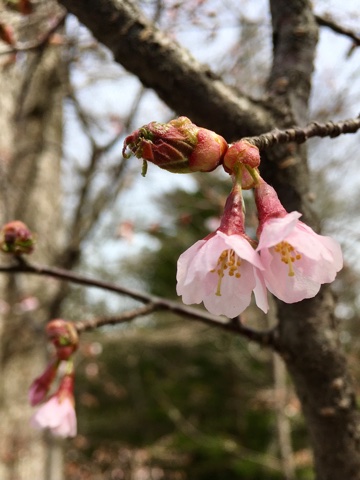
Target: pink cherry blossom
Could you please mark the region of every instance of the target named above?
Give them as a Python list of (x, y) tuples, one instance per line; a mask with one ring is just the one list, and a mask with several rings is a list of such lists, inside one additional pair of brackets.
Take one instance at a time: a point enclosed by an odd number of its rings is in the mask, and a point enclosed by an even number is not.
[(312, 229), (299, 220), (301, 214), (297, 212), (283, 213), (278, 217), (269, 217), (261, 223), (259, 244), (257, 248), (264, 268), (263, 274), (268, 290), (281, 300), (287, 303), (294, 303), (304, 299), (314, 297), (318, 292), (322, 284), (332, 282), (343, 265), (343, 259), (341, 249), (338, 243), (329, 237), (316, 234)]
[(69, 396), (64, 396), (62, 399), (59, 395), (55, 395), (45, 402), (31, 418), (31, 425), (37, 429), (49, 429), (53, 435), (60, 437), (72, 437), (76, 436), (77, 430), (77, 424), (76, 415), (73, 403)]
[(232, 318), (243, 312), (250, 303), (252, 292), (254, 292), (257, 305), (266, 313), (268, 309), (267, 294), (262, 275), (263, 268), (259, 257), (245, 236), (241, 234), (227, 234), (219, 230), (210, 235), (206, 239), (200, 240), (182, 254), (178, 261), (177, 282), (177, 293), (182, 296), (184, 304), (198, 304), (202, 302), (209, 312), (216, 315), (223, 315)]

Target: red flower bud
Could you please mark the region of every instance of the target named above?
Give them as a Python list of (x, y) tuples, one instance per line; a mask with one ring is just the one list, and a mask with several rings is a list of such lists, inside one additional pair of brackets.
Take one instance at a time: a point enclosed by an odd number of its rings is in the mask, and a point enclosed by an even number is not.
[(59, 366), (59, 361), (55, 360), (50, 362), (43, 373), (33, 381), (30, 387), (29, 392), (29, 401), (32, 406), (36, 405), (42, 402), (46, 396), (50, 387), (54, 380)]
[(69, 397), (72, 401), (74, 404), (74, 389), (75, 377), (73, 369), (69, 373), (65, 374), (60, 383), (58, 390), (56, 394), (60, 399), (61, 400), (66, 397)]
[(262, 178), (254, 189), (254, 195), (257, 208), (258, 212), (259, 224), (257, 235), (260, 236), (263, 226), (269, 219), (274, 218), (281, 218), (287, 215), (287, 212), (281, 203), (276, 192), (273, 187), (268, 184), (267, 184)]
[(28, 228), (23, 222), (19, 221), (12, 221), (3, 226), (0, 232), (0, 248), (4, 253), (8, 253), (17, 255), (24, 254), (28, 254), (32, 252), (34, 247), (34, 240), (32, 232)]
[(52, 342), (56, 349), (56, 354), (57, 358), (61, 360), (65, 360), (69, 359), (72, 354), (77, 350), (79, 341), (77, 330), (72, 322), (69, 322), (62, 319), (56, 319), (49, 322), (46, 327), (46, 331), (49, 341)]
[[(170, 172), (176, 173), (209, 172), (215, 169), (221, 162), (228, 147), (224, 138), (212, 131), (199, 127), (194, 124), (186, 117), (180, 117), (165, 124), (156, 122), (152, 122), (135, 131), (124, 140), (123, 155), (126, 159), (133, 154), (137, 157), (149, 161)], [(126, 149), (130, 150), (130, 154), (126, 154)]]
[(0, 24), (0, 39), (12, 47), (15, 43), (14, 34), (13, 28), (11, 26), (1, 23)]
[(245, 140), (241, 140), (229, 146), (224, 158), (223, 163), (225, 171), (231, 174), (235, 172), (236, 167), (240, 164), (247, 165), (250, 167), (255, 168), (260, 165), (260, 158), (259, 149), (254, 145)]

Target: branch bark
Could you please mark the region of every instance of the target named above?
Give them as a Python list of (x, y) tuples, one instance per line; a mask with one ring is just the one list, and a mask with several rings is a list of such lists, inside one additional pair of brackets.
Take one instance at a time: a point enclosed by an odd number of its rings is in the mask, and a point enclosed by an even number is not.
[[(335, 302), (329, 287), (325, 286), (315, 298), (293, 305), (278, 303), (279, 337), (281, 354), (290, 373), (300, 400), (313, 447), (317, 480), (334, 480), (338, 478), (360, 479), (359, 413), (356, 407), (354, 390), (337, 336), (334, 319)], [(272, 94), (276, 96), (276, 102), (288, 109), (289, 114), (278, 119), (278, 128), (286, 128), (290, 118), (298, 124), (306, 123), (314, 58), (317, 40), (317, 28), (309, 0), (270, 0), (273, 21), (274, 61), (269, 83)], [(302, 211), (314, 226), (317, 221), (306, 198), (309, 184), (309, 174), (305, 150), (292, 143), (275, 148), (273, 154), (268, 156), (262, 173), (266, 179), (271, 181), (287, 208)], [(289, 168), (280, 168), (288, 161)], [(285, 89), (278, 89), (277, 85), (283, 85)]]
[(360, 128), (360, 117), (335, 123), (333, 122), (328, 122), (324, 124), (313, 122), (303, 128), (295, 127), (284, 130), (275, 129), (269, 132), (256, 137), (249, 137), (244, 139), (255, 145), (261, 150), (263, 150), (281, 143), (289, 143), (294, 142), (298, 144), (306, 142), (309, 138), (316, 137), (327, 137), (334, 138), (343, 134), (356, 133)]
[(81, 331), (94, 329), (106, 325), (112, 325), (126, 321), (130, 321), (134, 319), (138, 316), (144, 315), (153, 311), (166, 310), (181, 316), (202, 322), (210, 326), (214, 326), (233, 333), (238, 334), (262, 345), (276, 348), (276, 331), (273, 329), (262, 331), (252, 329), (244, 325), (238, 317), (228, 321), (222, 317), (212, 315), (203, 310), (198, 309), (186, 306), (181, 303), (169, 300), (115, 284), (111, 282), (106, 282), (60, 268), (43, 265), (32, 264), (26, 261), (21, 257), (17, 257), (17, 264), (6, 266), (0, 266), (0, 273), (5, 273), (12, 274), (21, 273), (34, 274), (40, 276), (46, 276), (85, 286), (98, 288), (127, 296), (133, 299), (148, 304), (143, 309), (126, 312), (118, 317), (100, 318), (79, 322), (78, 327), (79, 332)]

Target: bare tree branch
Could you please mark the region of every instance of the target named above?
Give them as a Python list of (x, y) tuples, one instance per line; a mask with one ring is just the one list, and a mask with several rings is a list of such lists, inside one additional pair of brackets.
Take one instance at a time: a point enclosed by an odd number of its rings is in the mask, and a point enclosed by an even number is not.
[(21, 257), (16, 257), (17, 263), (9, 266), (0, 266), (0, 272), (11, 274), (24, 273), (42, 276), (47, 276), (90, 287), (94, 287), (124, 295), (147, 304), (145, 310), (131, 311), (117, 317), (93, 319), (88, 322), (84, 321), (79, 323), (79, 331), (88, 330), (109, 324), (121, 323), (132, 320), (137, 316), (144, 315), (153, 311), (165, 310), (181, 316), (200, 321), (210, 326), (214, 326), (239, 335), (265, 346), (276, 348), (276, 328), (265, 331), (254, 330), (242, 324), (240, 318), (229, 320), (216, 316), (210, 314), (205, 311), (184, 305), (176, 302), (118, 285), (111, 282), (102, 281), (95, 279), (63, 269), (44, 265), (31, 264)]
[(331, 18), (329, 16), (325, 16), (325, 17), (319, 15), (315, 15), (315, 18), (317, 22), (320, 26), (324, 26), (329, 28), (335, 32), (348, 37), (353, 40), (353, 41), (356, 46), (360, 46), (360, 35), (352, 30), (345, 27), (344, 27), (336, 22)]
[(330, 121), (324, 124), (312, 122), (305, 127), (304, 128), (296, 127), (284, 130), (275, 129), (269, 132), (256, 137), (249, 137), (245, 139), (262, 150), (273, 146), (277, 144), (295, 142), (299, 144), (305, 142), (312, 137), (327, 137), (334, 138), (343, 134), (356, 133), (360, 128), (360, 115), (359, 117), (335, 123)]
[(86, 320), (74, 322), (74, 325), (79, 334), (85, 331), (93, 330), (103, 326), (110, 325), (118, 325), (122, 323), (127, 323), (133, 320), (142, 316), (147, 315), (157, 310), (157, 306), (153, 303), (149, 303), (144, 306), (127, 311), (117, 316), (111, 317), (102, 317)]

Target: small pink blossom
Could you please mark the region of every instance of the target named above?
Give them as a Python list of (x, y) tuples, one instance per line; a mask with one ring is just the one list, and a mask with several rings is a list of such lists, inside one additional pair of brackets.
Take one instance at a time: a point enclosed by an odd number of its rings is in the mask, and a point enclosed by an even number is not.
[(262, 265), (259, 257), (244, 235), (240, 234), (227, 234), (218, 230), (206, 238), (197, 242), (180, 256), (178, 261), (177, 282), (177, 295), (182, 295), (182, 299), (185, 304), (198, 304), (202, 302), (209, 312), (216, 315), (223, 315), (232, 318), (243, 312), (250, 303), (253, 290), (257, 304), (265, 313), (268, 309), (267, 296), (265, 287), (261, 277)]
[(255, 199), (258, 210), (259, 224), (258, 230), (259, 242), (257, 249), (260, 255), (262, 263), (265, 268), (263, 275), (267, 288), (278, 298), (287, 303), (294, 303), (304, 299), (314, 297), (318, 292), (322, 284), (331, 282), (335, 279), (336, 273), (343, 267), (343, 258), (339, 244), (329, 237), (318, 235), (309, 227), (299, 220), (301, 214), (295, 211), (288, 214), (281, 203), (275, 190), (261, 178), (255, 189)]
[(314, 297), (318, 292), (322, 284), (332, 282), (343, 265), (343, 259), (340, 246), (336, 241), (329, 237), (316, 234), (313, 230), (302, 222), (298, 220), (301, 214), (297, 212), (283, 213), (278, 217), (268, 217), (260, 226), (260, 240), (257, 250), (260, 254), (261, 260), (265, 269), (263, 274), (267, 288), (278, 298), (287, 303), (294, 303), (304, 299)]
[(68, 396), (62, 398), (58, 395), (54, 395), (45, 403), (38, 410), (31, 418), (31, 424), (34, 428), (42, 430), (43, 429), (49, 429), (53, 435), (60, 437), (72, 437), (76, 436), (77, 430), (77, 424), (76, 415), (73, 403)]
[[(72, 372), (64, 375), (56, 393), (48, 399), (31, 418), (31, 424), (34, 428), (41, 429), (47, 429), (51, 431), (53, 435), (61, 437), (72, 437), (76, 436), (77, 430), (77, 424), (76, 415), (74, 407), (74, 397), (73, 393), (74, 389), (74, 373)], [(72, 369), (72, 365), (68, 363), (68, 368)]]

